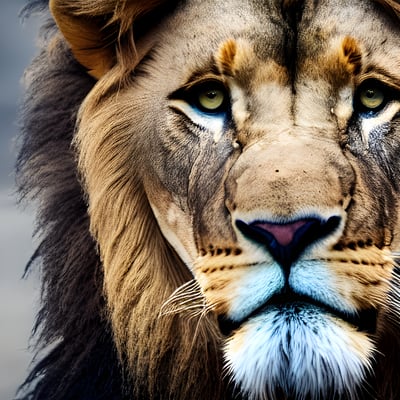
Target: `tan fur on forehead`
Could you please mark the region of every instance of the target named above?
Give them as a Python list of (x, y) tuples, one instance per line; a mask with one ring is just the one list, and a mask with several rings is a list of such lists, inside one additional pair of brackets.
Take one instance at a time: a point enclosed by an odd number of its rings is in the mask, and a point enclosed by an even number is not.
[(357, 74), (361, 71), (362, 63), (362, 56), (361, 51), (357, 42), (354, 38), (350, 37), (345, 37), (342, 43), (342, 54), (340, 54), (340, 61), (351, 74)]
[(218, 68), (220, 73), (230, 76), (234, 76), (236, 67), (235, 66), (235, 59), (237, 52), (237, 45), (235, 39), (229, 39), (221, 45), (218, 53), (216, 57)]
[(215, 57), (218, 69), (221, 74), (235, 79), (235, 81), (243, 86), (250, 86), (257, 88), (260, 84), (274, 82), (281, 84), (286, 84), (289, 78), (286, 66), (277, 64), (275, 60), (271, 59), (265, 62), (259, 59), (253, 48), (253, 43), (243, 39), (236, 40), (231, 38), (221, 44)]
[(222, 43), (216, 55), (216, 61), (219, 72), (224, 75), (235, 78), (236, 81), (241, 82), (250, 81), (256, 71), (257, 62), (257, 58), (254, 52), (252, 44), (246, 40), (242, 39), (229, 39)]
[(310, 78), (312, 77), (318, 81), (322, 77), (332, 83), (335, 88), (340, 88), (350, 83), (362, 70), (362, 50), (357, 40), (349, 36), (345, 37), (333, 42), (326, 52), (323, 51), (314, 58), (307, 59), (304, 65), (305, 70), (307, 70)]

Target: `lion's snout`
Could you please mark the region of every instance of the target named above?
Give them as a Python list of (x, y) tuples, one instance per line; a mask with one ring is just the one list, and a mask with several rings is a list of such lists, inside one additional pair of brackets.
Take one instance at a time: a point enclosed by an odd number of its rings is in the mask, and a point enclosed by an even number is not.
[(231, 170), (226, 183), (226, 188), (228, 199), (227, 205), (230, 212), (233, 216), (248, 222), (259, 221), (297, 221), (301, 219), (315, 216), (325, 221), (332, 216), (343, 212), (349, 204), (349, 200), (355, 180), (353, 168), (344, 156), (341, 148), (336, 143), (316, 140), (314, 136), (300, 134), (296, 136), (287, 133), (279, 137), (266, 138), (257, 143), (244, 148), (242, 153)]

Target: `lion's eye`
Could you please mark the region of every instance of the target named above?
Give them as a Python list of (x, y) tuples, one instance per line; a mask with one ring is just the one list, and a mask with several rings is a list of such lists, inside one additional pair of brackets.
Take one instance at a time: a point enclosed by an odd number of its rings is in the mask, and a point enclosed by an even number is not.
[(197, 108), (201, 111), (207, 113), (215, 114), (220, 113), (226, 111), (226, 107), (228, 102), (228, 96), (227, 92), (225, 88), (221, 83), (217, 82), (206, 82), (196, 87), (192, 93), (192, 100)]
[(354, 108), (355, 106), (355, 110), (361, 113), (374, 113), (379, 111), (383, 109), (390, 100), (393, 100), (393, 96), (391, 94), (391, 90), (384, 85), (380, 82), (375, 80), (370, 79), (362, 83), (358, 89), (356, 94)]
[(215, 138), (220, 138), (231, 118), (231, 104), (229, 91), (223, 83), (217, 79), (212, 78), (190, 83), (174, 92), (169, 97), (169, 104), (172, 109), (180, 114), (185, 116), (196, 126), (202, 129), (213, 133)]

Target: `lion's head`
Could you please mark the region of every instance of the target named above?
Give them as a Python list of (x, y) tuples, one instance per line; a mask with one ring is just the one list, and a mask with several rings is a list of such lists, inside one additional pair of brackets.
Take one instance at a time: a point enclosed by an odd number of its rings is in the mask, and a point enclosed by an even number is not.
[[(58, 74), (51, 89), (61, 91), (67, 87), (63, 75), (84, 85), (66, 110), (75, 127), (73, 151), (86, 205), (82, 214), (85, 243), (92, 243), (87, 236), (87, 224), (96, 243), (83, 247), (91, 257), (98, 252), (87, 273), (100, 289), (92, 290), (89, 305), (85, 304), (84, 284), (77, 284), (72, 274), (85, 268), (86, 251), (81, 251), (77, 233), (58, 248), (74, 254), (61, 263), (68, 280), (74, 281), (74, 304), (81, 304), (87, 315), (90, 303), (102, 322), (95, 327), (111, 326), (111, 341), (116, 349), (126, 398), (211, 399), (237, 397), (274, 400), (293, 399), (399, 399), (400, 386), (395, 374), (400, 366), (398, 330), (400, 319), (399, 286), (395, 256), (400, 247), (399, 216), (400, 165), (400, 26), (397, 19), (400, 8), (398, 1), (293, 0), (247, 1), (189, 0), (185, 1), (51, 0), (49, 5), (59, 30), (51, 36), (33, 76), (43, 74), (43, 58)], [(46, 155), (39, 147), (27, 157), (29, 140), (21, 164), (25, 176), (45, 165)], [(58, 169), (45, 193), (56, 191), (64, 172), (75, 182), (79, 181), (66, 165), (61, 165), (58, 154), (51, 159)], [(47, 272), (46, 293), (63, 283), (61, 272)], [(72, 332), (87, 337), (94, 324), (77, 324)], [(56, 216), (65, 197), (47, 196)], [(48, 271), (58, 243), (51, 243), (45, 251)], [(50, 360), (39, 371), (52, 372)], [(61, 53), (74, 68), (62, 65)], [(60, 99), (56, 105), (47, 104), (47, 109), (63, 107)], [(51, 224), (51, 217), (42, 217), (42, 225)], [(50, 126), (58, 126), (53, 113)], [(34, 176), (44, 179), (43, 169)], [(62, 311), (67, 316), (78, 308)]]

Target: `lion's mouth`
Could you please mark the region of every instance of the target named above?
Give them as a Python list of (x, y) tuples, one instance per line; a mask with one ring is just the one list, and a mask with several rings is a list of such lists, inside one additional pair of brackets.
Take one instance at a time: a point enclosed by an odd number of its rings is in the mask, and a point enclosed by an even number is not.
[(256, 309), (247, 316), (239, 321), (235, 321), (225, 316), (219, 316), (218, 319), (220, 329), (223, 335), (228, 336), (247, 322), (258, 316), (273, 310), (277, 311), (283, 315), (294, 314), (298, 314), (307, 309), (311, 310), (316, 309), (325, 314), (333, 316), (353, 326), (359, 331), (365, 332), (371, 334), (376, 333), (377, 317), (377, 310), (373, 308), (362, 310), (356, 313), (345, 312), (318, 301), (308, 296), (297, 294), (292, 291), (278, 294), (274, 296), (265, 303)]

